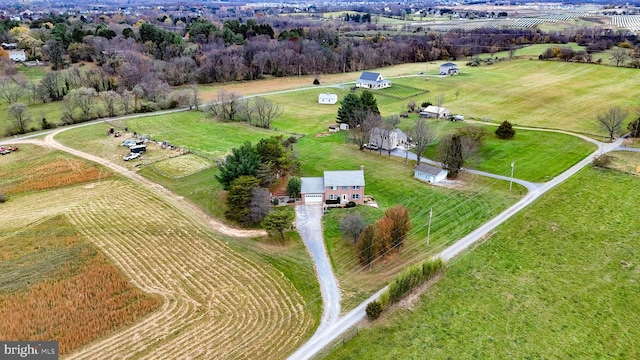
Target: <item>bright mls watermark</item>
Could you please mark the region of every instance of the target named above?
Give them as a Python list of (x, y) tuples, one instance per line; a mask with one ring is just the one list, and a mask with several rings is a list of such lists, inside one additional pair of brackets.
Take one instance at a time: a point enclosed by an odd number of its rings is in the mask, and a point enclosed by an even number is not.
[(16, 360), (20, 359), (37, 360), (58, 360), (59, 349), (59, 345), (57, 341), (0, 341), (0, 360)]

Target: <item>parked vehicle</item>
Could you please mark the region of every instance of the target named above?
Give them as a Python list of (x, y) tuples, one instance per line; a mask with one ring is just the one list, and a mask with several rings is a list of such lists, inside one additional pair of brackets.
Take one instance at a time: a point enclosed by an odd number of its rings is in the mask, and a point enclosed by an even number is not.
[(379, 148), (378, 146), (374, 144), (366, 143), (363, 147), (367, 149), (374, 150), (378, 150)]
[(132, 160), (140, 157), (141, 155), (141, 153), (133, 153), (133, 152), (128, 154), (123, 157), (123, 160), (126, 161)]
[(141, 153), (146, 151), (146, 145), (135, 145), (130, 147), (130, 151), (133, 153)]
[(451, 115), (450, 117), (449, 115), (449, 120), (452, 121), (464, 121), (464, 116), (462, 115)]
[(135, 140), (134, 140), (128, 139), (130, 140), (125, 140), (121, 145), (121, 146), (125, 146), (129, 147), (134, 146), (137, 144)]

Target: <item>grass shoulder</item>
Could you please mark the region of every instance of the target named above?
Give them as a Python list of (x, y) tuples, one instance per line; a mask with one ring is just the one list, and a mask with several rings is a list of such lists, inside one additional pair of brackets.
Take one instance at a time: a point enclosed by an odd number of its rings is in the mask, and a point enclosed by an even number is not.
[(536, 356), (548, 358), (564, 358), (574, 356), (586, 358), (638, 358), (640, 332), (636, 325), (640, 319), (639, 275), (640, 251), (635, 245), (640, 224), (637, 218), (622, 215), (634, 213), (640, 196), (640, 179), (617, 171), (594, 169), (585, 169), (500, 227), (493, 237), (471, 252), (453, 261), (439, 281), (428, 289), (414, 307), (400, 309), (386, 317), (384, 321), (360, 332), (359, 336), (338, 349), (330, 358), (373, 358), (379, 356), (399, 358), (419, 357), (427, 351), (433, 359), (448, 359), (454, 354), (459, 358), (504, 358)]

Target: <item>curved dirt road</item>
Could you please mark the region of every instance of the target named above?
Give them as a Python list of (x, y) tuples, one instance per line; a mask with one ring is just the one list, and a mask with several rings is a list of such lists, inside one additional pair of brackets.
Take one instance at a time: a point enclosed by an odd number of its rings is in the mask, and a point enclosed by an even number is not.
[(46, 146), (63, 151), (99, 164), (121, 175), (133, 180), (161, 197), (178, 208), (193, 216), (200, 222), (207, 225), (208, 228), (225, 235), (239, 237), (261, 237), (266, 235), (265, 230), (249, 230), (233, 228), (213, 218), (196, 206), (182, 197), (163, 187), (141, 176), (136, 173), (105, 159), (74, 149), (65, 146), (57, 142), (54, 137), (58, 134), (70, 128), (66, 128), (51, 132), (45, 137), (44, 142), (37, 140), (17, 140), (11, 143), (29, 143)]

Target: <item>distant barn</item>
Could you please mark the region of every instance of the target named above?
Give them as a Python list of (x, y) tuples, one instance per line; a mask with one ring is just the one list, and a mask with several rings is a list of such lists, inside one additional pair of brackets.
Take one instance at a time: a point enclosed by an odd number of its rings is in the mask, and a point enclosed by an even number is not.
[(440, 75), (455, 75), (459, 73), (459, 69), (456, 64), (449, 62), (448, 63), (442, 64), (440, 67)]
[(321, 104), (336, 104), (338, 100), (338, 98), (337, 94), (332, 94), (329, 93), (325, 94), (319, 94), (318, 99), (318, 103)]

